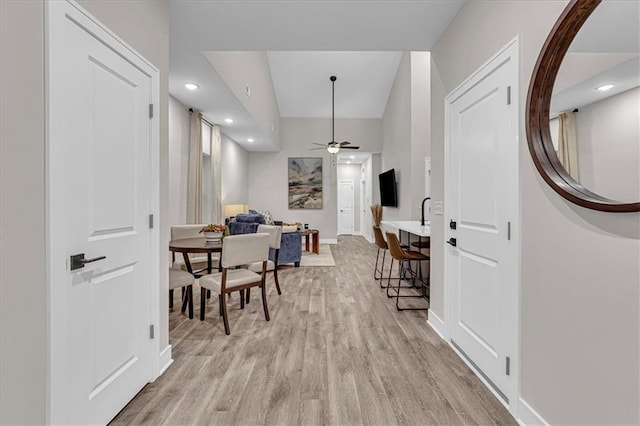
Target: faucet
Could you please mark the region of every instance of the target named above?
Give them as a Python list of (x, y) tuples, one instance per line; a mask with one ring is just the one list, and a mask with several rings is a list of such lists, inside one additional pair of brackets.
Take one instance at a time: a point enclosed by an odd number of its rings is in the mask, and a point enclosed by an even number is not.
[(430, 200), (430, 197), (425, 197), (422, 202), (421, 213), (422, 214), (421, 219), (421, 226), (425, 226), (424, 209), (424, 205), (427, 200)]

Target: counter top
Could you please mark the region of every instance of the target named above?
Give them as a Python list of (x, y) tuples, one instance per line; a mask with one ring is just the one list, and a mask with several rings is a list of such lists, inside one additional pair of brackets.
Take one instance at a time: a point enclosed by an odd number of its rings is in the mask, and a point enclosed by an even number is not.
[(420, 221), (397, 221), (393, 220), (389, 221), (384, 220), (380, 223), (386, 227), (395, 228), (418, 236), (425, 237), (430, 237), (430, 225), (428, 221), (425, 226), (421, 226)]

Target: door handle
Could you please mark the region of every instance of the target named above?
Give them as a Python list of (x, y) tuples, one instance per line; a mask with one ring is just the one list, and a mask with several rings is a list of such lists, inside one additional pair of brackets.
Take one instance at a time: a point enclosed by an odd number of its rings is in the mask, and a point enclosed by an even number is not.
[(452, 238), (454, 237), (450, 238), (447, 242), (446, 240), (446, 243), (451, 245), (451, 246), (455, 247), (457, 246), (457, 242), (456, 238)]
[(106, 256), (101, 256), (90, 259), (85, 259), (84, 253), (80, 253), (82, 254), (78, 254), (70, 256), (70, 269), (71, 271), (83, 268), (85, 264), (90, 263), (101, 260), (106, 259)]

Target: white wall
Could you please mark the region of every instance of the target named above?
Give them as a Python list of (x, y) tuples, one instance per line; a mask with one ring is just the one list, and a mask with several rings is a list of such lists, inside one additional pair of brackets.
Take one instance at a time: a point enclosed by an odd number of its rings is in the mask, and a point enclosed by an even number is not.
[(180, 224), (186, 224), (188, 167), (190, 123), (190, 114), (187, 107), (176, 99), (170, 96), (169, 99), (169, 121), (168, 125), (169, 135), (169, 193), (168, 195), (169, 213), (168, 221), (169, 225)]
[(431, 151), (430, 116), (430, 73), (431, 61), (429, 52), (405, 52), (402, 56), (383, 116), (383, 125), (384, 143), (382, 153), (382, 172), (394, 168), (396, 174), (398, 197), (398, 208), (383, 207), (383, 219), (417, 220), (421, 218), (420, 208), (424, 193), (424, 157)]
[(579, 108), (579, 112), (575, 113), (576, 137), (578, 148), (579, 181), (587, 188), (600, 195), (619, 201), (632, 202), (640, 200), (640, 86)]
[(46, 309), (45, 266), (45, 237), (44, 108), (44, 13), (43, 2), (14, 2), (0, 1), (0, 118), (0, 424), (45, 424)]
[(222, 159), (221, 164), (222, 204), (248, 204), (248, 175), (249, 153), (242, 147), (224, 134), (222, 136)]
[[(337, 180), (352, 180), (354, 184), (354, 206), (353, 210), (354, 218), (354, 233), (360, 233), (361, 231), (360, 214), (362, 202), (360, 199), (361, 193), (362, 166), (359, 164), (341, 164), (337, 166)], [(336, 209), (336, 215), (338, 214)]]
[[(216, 52), (206, 52), (205, 55), (231, 90), (264, 132), (278, 148), (280, 137), (280, 117), (266, 52), (262, 51), (220, 51)], [(246, 85), (250, 88), (250, 97), (246, 93)]]
[[(42, 1), (18, 2), (0, 1), (1, 83), (1, 177), (0, 181), (1, 205), (1, 259), (0, 310), (1, 314), (0, 369), (0, 424), (45, 424), (46, 348), (45, 266), (44, 261), (45, 233), (44, 225), (45, 213), (44, 197), (45, 185), (44, 162), (45, 137), (44, 116), (44, 10)], [(166, 246), (168, 242), (167, 207), (168, 169), (168, 132), (167, 128), (168, 102), (168, 4), (164, 2), (117, 2), (84, 0), (79, 3), (157, 67), (160, 71), (160, 103), (158, 107), (160, 120), (160, 211), (161, 245)], [(162, 267), (158, 287), (161, 297), (159, 333), (160, 348), (164, 349), (168, 343), (167, 271)]]
[[(640, 213), (616, 214), (593, 211), (576, 206), (563, 199), (547, 186), (534, 167), (527, 148), (524, 123), (526, 95), (534, 64), (546, 37), (567, 2), (518, 1), (514, 2), (475, 1), (466, 3), (431, 52), (445, 92), (449, 93), (483, 63), (516, 36), (520, 34), (520, 138), (521, 238), (522, 242), (520, 311), (521, 365), (512, 367), (520, 370), (521, 397), (549, 424), (639, 424), (639, 349)], [(434, 194), (443, 194), (441, 174), (438, 163), (442, 161), (441, 140), (434, 140), (432, 155), (434, 172)], [(432, 309), (442, 309), (444, 301), (434, 299), (443, 293), (435, 279), (432, 283)], [(443, 317), (444, 312), (437, 311), (438, 316)]]
[(386, 171), (394, 167), (397, 183), (398, 207), (383, 207), (383, 220), (411, 220), (411, 203), (412, 199), (411, 182), (411, 70), (410, 53), (404, 52), (401, 58), (393, 85), (389, 95), (383, 118), (383, 126), (384, 142), (381, 154), (381, 171)]
[(444, 201), (444, 105), (445, 89), (438, 70), (435, 65), (433, 55), (431, 55), (431, 65), (430, 69), (431, 81), (430, 87), (431, 95), (431, 141), (430, 154), (432, 158), (431, 165), (431, 213), (430, 218), (431, 222), (430, 277), (430, 308), (429, 315), (436, 313), (442, 320), (444, 312), (444, 289), (443, 285), (444, 275), (444, 247), (445, 243), (444, 226), (444, 216), (435, 214), (434, 211), (435, 201)]
[[(423, 200), (425, 196), (425, 156), (430, 155), (431, 149), (431, 101), (430, 78), (431, 57), (430, 52), (410, 52), (411, 65), (411, 190), (410, 219), (421, 219), (422, 214), (421, 209)], [(429, 207), (425, 205), (425, 211)]]
[[(249, 207), (258, 211), (269, 210), (273, 215), (274, 219), (289, 222), (299, 221), (319, 230), (321, 240), (335, 241), (337, 237), (337, 191), (336, 168), (332, 164), (331, 157), (325, 149), (309, 150), (313, 142), (326, 143), (331, 138), (331, 119), (295, 118), (281, 119), (281, 151), (275, 153), (249, 152)], [(287, 161), (288, 157), (323, 157), (323, 209), (311, 210), (288, 209), (288, 178)], [(379, 152), (382, 145), (382, 124), (380, 119), (335, 119), (336, 133), (341, 140), (348, 140), (359, 146), (363, 152)]]

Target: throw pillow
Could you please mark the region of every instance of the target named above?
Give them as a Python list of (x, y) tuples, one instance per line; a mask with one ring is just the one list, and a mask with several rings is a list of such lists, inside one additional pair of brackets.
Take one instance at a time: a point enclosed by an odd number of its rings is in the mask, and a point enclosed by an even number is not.
[(264, 216), (266, 224), (269, 225), (274, 225), (275, 223), (273, 219), (272, 215), (269, 211), (265, 211), (260, 213)]

